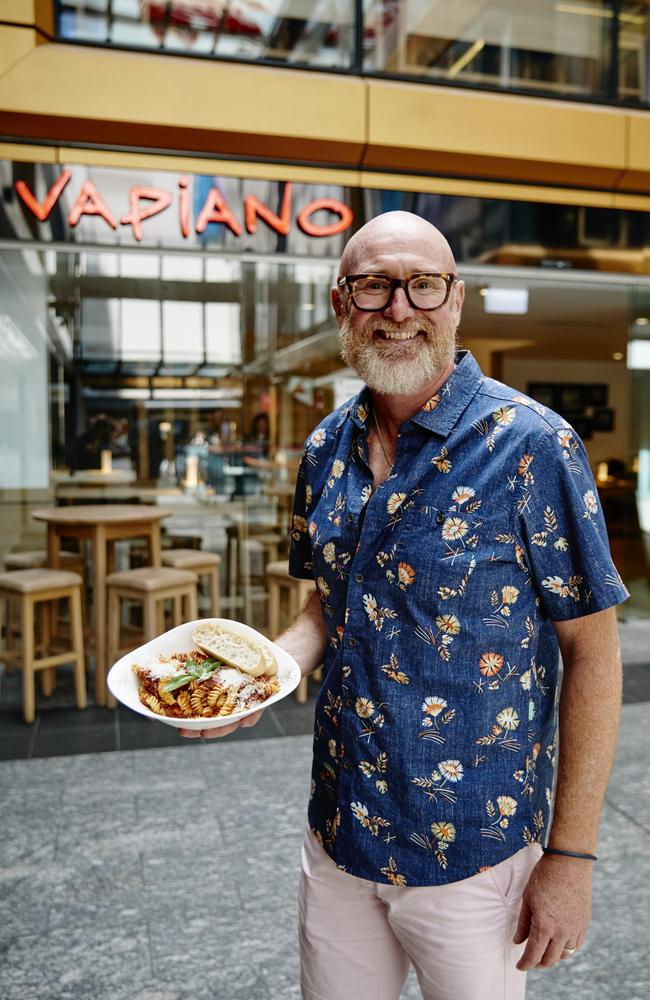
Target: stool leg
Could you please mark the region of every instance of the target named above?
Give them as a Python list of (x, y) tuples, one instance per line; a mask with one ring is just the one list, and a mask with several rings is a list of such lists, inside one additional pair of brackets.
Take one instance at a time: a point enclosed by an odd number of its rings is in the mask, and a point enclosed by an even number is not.
[[(16, 650), (16, 645), (14, 641), (15, 637), (15, 625), (13, 612), (15, 603), (12, 597), (7, 596), (5, 600), (5, 647), (8, 653)], [(15, 662), (10, 659), (6, 666), (7, 673), (12, 672), (16, 669)]]
[(198, 619), (198, 604), (197, 585), (193, 583), (188, 589), (186, 593), (187, 621), (193, 621)]
[(295, 691), (295, 700), (300, 704), (305, 704), (308, 699), (308, 678), (305, 676), (301, 678), (298, 686)]
[(271, 639), (275, 639), (279, 633), (279, 625), (280, 595), (278, 582), (271, 577), (268, 581), (269, 591), (269, 612), (268, 610), (269, 619), (268, 626)]
[(35, 694), (34, 671), (34, 606), (33, 601), (29, 595), (22, 595), (21, 604), (21, 626), (23, 641), (23, 657), (22, 661), (23, 675), (23, 711), (25, 722), (33, 724), (35, 717)]
[(121, 605), (119, 592), (113, 587), (109, 587), (108, 604), (108, 662), (111, 667), (119, 658), (121, 627)]
[(174, 595), (172, 599), (173, 611), (173, 627), (182, 624), (183, 620), (183, 603), (181, 595)]
[[(50, 602), (40, 602), (39, 612), (40, 638), (41, 655), (45, 657), (48, 655), (50, 647), (50, 634), (51, 612)], [(41, 671), (40, 672), (41, 691), (44, 697), (48, 698), (53, 694), (56, 684), (56, 669), (52, 667)]]
[[(75, 587), (70, 593), (70, 625), (72, 641), (72, 648), (75, 655), (74, 660), (74, 684), (76, 704), (79, 709), (86, 709), (87, 701), (84, 651), (81, 594), (83, 589), (83, 584), (79, 587)], [(110, 696), (108, 700), (113, 702), (112, 708), (115, 704), (115, 699)]]
[(220, 591), (219, 566), (212, 568), (207, 575), (209, 579), (208, 585), (208, 589), (210, 597), (210, 603), (211, 615), (215, 617), (220, 617)]
[(143, 615), (144, 637), (145, 642), (146, 642), (156, 637), (158, 633), (158, 602), (154, 594), (148, 594), (144, 597), (143, 606)]

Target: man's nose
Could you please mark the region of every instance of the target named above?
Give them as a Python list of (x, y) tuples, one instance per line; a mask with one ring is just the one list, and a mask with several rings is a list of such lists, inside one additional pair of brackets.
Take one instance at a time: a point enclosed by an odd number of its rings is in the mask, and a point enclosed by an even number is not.
[(395, 289), (390, 305), (384, 311), (384, 316), (397, 322), (400, 322), (413, 316), (415, 311), (407, 299), (405, 289), (400, 286)]

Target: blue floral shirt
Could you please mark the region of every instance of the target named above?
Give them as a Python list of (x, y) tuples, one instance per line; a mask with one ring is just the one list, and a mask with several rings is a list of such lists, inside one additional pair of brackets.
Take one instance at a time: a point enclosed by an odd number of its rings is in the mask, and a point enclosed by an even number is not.
[(437, 394), (400, 429), (393, 473), (373, 492), (368, 460), (369, 390), (326, 417), (305, 444), (296, 487), (290, 558), (291, 575), (315, 580), (329, 637), (324, 676), (317, 703), (309, 823), (325, 850), (342, 869), (361, 878), (398, 885), (431, 885), (461, 880), (506, 859), (524, 845), (547, 838), (557, 749), (558, 646), (552, 622), (588, 615), (626, 600), (627, 592), (611, 560), (597, 493), (582, 443), (564, 419), (511, 388), (483, 376), (471, 354), (462, 352), (452, 375)]

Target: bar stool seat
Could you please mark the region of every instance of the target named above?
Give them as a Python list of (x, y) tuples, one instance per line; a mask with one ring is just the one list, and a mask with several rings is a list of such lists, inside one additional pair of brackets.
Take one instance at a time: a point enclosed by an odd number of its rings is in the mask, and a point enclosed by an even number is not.
[[(5, 557), (5, 566), (7, 570), (15, 570), (47, 567), (47, 550), (33, 550), (24, 552), (11, 553)], [(83, 556), (79, 553), (60, 550), (59, 555), (60, 568), (82, 573), (83, 569)]]
[[(172, 603), (172, 621), (174, 626), (198, 618), (197, 597), (197, 575), (190, 570), (162, 567), (144, 567), (110, 574), (106, 579), (108, 591), (108, 652), (110, 665), (133, 648), (154, 638), (165, 631), (164, 603), (169, 599)], [(121, 602), (124, 600), (141, 602), (143, 607), (143, 633), (139, 641), (123, 647), (121, 643)], [(114, 708), (117, 704), (109, 691), (106, 699), (108, 706)]]
[(171, 587), (196, 584), (196, 574), (185, 570), (162, 567), (140, 567), (133, 569), (112, 573), (106, 579), (107, 585), (111, 587), (126, 588), (141, 592), (152, 592)]
[[(316, 588), (313, 580), (297, 579), (289, 575), (289, 568), (288, 559), (267, 563), (266, 572), (269, 591), (269, 635), (274, 640), (280, 632), (280, 605), (282, 593), (286, 593), (288, 597), (289, 611), (289, 617), (292, 622), (303, 606), (305, 602)], [(306, 703), (308, 692), (308, 678), (303, 676), (295, 692), (296, 700), (300, 703)], [(316, 679), (320, 679), (323, 671), (319, 668), (311, 675)]]
[(17, 594), (33, 594), (40, 591), (59, 588), (66, 588), (80, 586), (82, 582), (80, 575), (66, 570), (50, 569), (39, 569), (34, 568), (8, 571), (0, 574), (0, 589)]
[[(53, 692), (55, 679), (54, 668), (65, 663), (73, 662), (75, 697), (78, 708), (83, 709), (87, 704), (81, 603), (82, 577), (78, 574), (63, 570), (31, 568), (0, 573), (0, 596), (8, 610), (10, 600), (20, 604), (20, 629), (22, 640), (22, 651), (11, 647), (12, 629), (7, 629), (8, 648), (0, 654), (2, 659), (21, 668), (23, 672), (23, 713), (26, 723), (33, 723), (35, 716), (35, 673), (40, 670), (43, 695), (48, 696)], [(70, 606), (70, 648), (55, 654), (50, 654), (50, 603), (68, 599)], [(40, 643), (37, 644), (35, 609), (39, 604)], [(39, 651), (45, 654), (38, 656)]]
[(163, 566), (192, 571), (200, 578), (207, 577), (208, 582), (210, 609), (210, 615), (220, 617), (220, 576), (221, 556), (216, 553), (207, 552), (202, 550), (178, 548), (163, 551), (162, 556)]

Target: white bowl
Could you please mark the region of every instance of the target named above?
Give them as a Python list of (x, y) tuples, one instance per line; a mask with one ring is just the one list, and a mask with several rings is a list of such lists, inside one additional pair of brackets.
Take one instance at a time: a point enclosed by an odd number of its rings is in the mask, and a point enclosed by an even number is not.
[[(287, 652), (246, 624), (222, 618), (208, 618), (182, 624), (130, 652), (115, 663), (109, 672), (107, 680), (109, 689), (119, 702), (141, 715), (176, 728), (192, 730), (214, 729), (227, 726), (286, 697), (298, 686), (301, 678), (300, 668), (294, 659)], [(197, 648), (191, 638), (196, 626), (213, 623), (225, 626), (236, 633), (264, 645), (273, 652), (278, 666), (279, 691), (260, 705), (225, 717), (184, 719), (168, 717), (156, 714), (140, 701), (138, 683), (132, 665), (145, 658), (149, 659), (184, 651), (189, 652)]]

